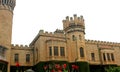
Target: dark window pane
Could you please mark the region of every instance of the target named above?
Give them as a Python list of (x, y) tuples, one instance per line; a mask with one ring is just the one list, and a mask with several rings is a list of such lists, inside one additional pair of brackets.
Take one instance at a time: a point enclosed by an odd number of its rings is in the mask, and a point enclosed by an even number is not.
[(30, 62), (30, 54), (26, 54), (26, 62)]
[(76, 39), (75, 40), (75, 35), (72, 35), (72, 40), (75, 41)]
[(114, 60), (114, 55), (115, 54), (111, 53), (111, 58), (113, 62)]
[(4, 57), (5, 53), (5, 48), (1, 47), (0, 48), (0, 56)]
[(15, 54), (14, 56), (14, 60), (15, 62), (19, 62), (19, 54)]
[(80, 51), (80, 57), (84, 57), (84, 50), (81, 46)]
[(111, 54), (107, 53), (107, 58), (109, 62), (110, 60), (110, 55)]
[(82, 40), (82, 36), (80, 34), (79, 36), (79, 40)]
[(64, 47), (60, 47), (60, 56), (65, 56), (65, 52)]
[(95, 60), (95, 54), (93, 53), (91, 53), (91, 58), (94, 62)]
[(103, 55), (103, 60), (106, 61), (106, 57), (104, 52)]
[(56, 46), (54, 46), (54, 55), (57, 56), (58, 56), (58, 47)]
[(52, 47), (49, 47), (49, 56), (52, 56)]

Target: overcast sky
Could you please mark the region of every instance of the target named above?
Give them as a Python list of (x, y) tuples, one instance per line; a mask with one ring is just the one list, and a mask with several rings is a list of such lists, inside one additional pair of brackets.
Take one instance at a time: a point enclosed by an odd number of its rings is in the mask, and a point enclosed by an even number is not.
[(66, 16), (68, 16), (72, 17), (74, 15), (72, 14), (77, 14), (77, 16), (83, 15), (85, 22), (86, 29), (85, 30), (86, 34), (85, 35), (86, 39), (96, 40), (107, 41), (116, 42), (120, 42), (120, 1), (118, 0), (16, 0), (16, 6), (14, 10), (13, 27), (12, 40), (12, 44), (18, 44), (29, 45), (41, 29), (45, 31), (52, 32), (53, 32), (57, 29), (63, 29), (63, 27), (62, 20), (65, 19)]

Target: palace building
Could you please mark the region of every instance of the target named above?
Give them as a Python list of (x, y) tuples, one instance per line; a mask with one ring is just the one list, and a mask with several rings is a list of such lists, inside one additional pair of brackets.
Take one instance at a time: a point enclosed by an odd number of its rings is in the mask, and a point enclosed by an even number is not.
[(15, 6), (16, 0), (0, 0), (0, 72), (16, 72), (18, 69), (18, 72), (23, 72), (28, 69), (31, 69), (35, 71), (36, 72), (54, 72), (54, 71), (58, 72), (62, 71), (62, 72), (66, 71), (73, 72), (103, 72), (105, 71), (105, 67), (112, 66), (120, 66), (120, 43), (108, 42), (104, 41), (88, 40), (85, 39), (85, 24), (83, 16), (72, 15), (74, 16), (72, 17), (67, 16), (62, 22), (63, 22), (63, 30), (56, 29), (56, 31), (48, 33), (49, 32), (44, 32), (44, 30), (40, 30), (39, 32), (33, 40), (29, 45), (30, 46), (24, 45), (26, 46), (21, 45), (17, 45), (11, 44), (12, 27), (13, 15), (13, 11)]

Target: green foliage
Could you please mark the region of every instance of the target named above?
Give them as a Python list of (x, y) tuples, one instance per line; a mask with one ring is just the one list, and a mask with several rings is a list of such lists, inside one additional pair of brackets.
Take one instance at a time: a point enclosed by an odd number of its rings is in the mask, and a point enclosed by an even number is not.
[(7, 64), (0, 62), (0, 70), (2, 70), (2, 72), (7, 72)]
[(90, 72), (89, 67), (89, 66), (88, 62), (79, 62), (69, 63), (66, 61), (50, 61), (46, 62), (40, 62), (36, 65), (34, 67), (35, 72), (45, 72), (46, 69), (47, 71), (50, 70), (48, 71), (54, 70), (58, 71), (57, 70), (55, 67), (56, 63), (57, 64), (61, 66), (65, 64), (68, 66), (64, 69), (64, 72), (68, 72), (68, 70), (71, 70), (72, 72), (72, 65), (75, 65), (79, 67), (79, 69), (78, 67), (79, 72)]
[(36, 72), (44, 72), (44, 68), (43, 67), (45, 64), (45, 62), (39, 62), (38, 64), (33, 67)]
[(105, 71), (108, 72), (120, 72), (120, 67), (113, 67), (109, 66), (109, 68), (105, 68)]
[(88, 62), (76, 62), (76, 63), (79, 67), (79, 71), (82, 72), (90, 72), (89, 67), (89, 66)]

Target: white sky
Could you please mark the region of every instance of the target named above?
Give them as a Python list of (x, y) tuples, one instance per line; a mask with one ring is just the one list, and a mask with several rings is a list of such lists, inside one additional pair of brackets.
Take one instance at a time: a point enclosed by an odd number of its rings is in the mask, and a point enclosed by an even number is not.
[(45, 30), (43, 31), (53, 32), (57, 29), (62, 29), (63, 25), (62, 24), (62, 20), (65, 19), (66, 16), (68, 16), (72, 17), (74, 15), (72, 14), (77, 14), (77, 16), (83, 15), (84, 16), (86, 29), (85, 31), (86, 33), (85, 35), (86, 39), (96, 40), (109, 41), (116, 42), (120, 42), (120, 1), (118, 0), (16, 0), (16, 6), (14, 11), (13, 26), (12, 40), (12, 44), (18, 44), (29, 45), (41, 29)]

